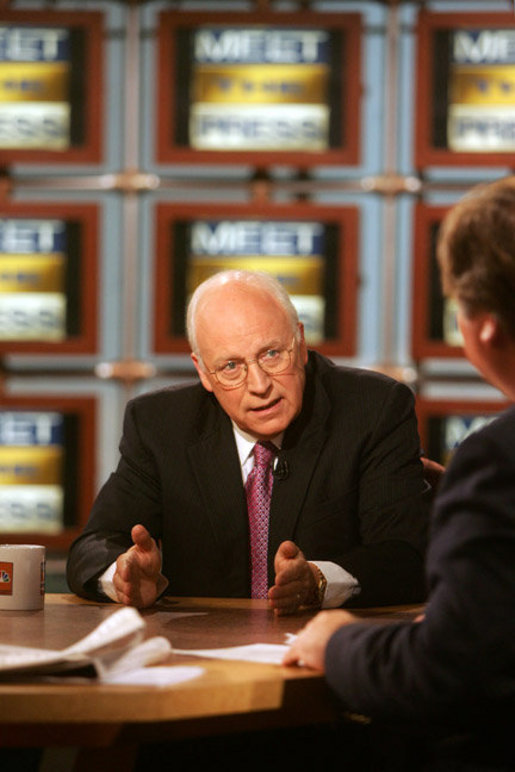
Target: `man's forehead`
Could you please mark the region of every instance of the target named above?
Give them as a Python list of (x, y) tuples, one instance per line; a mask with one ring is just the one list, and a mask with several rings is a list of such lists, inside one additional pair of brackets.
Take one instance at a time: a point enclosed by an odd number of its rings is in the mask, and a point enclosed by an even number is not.
[(289, 330), (291, 323), (287, 312), (273, 296), (255, 289), (246, 287), (237, 287), (230, 291), (228, 287), (220, 287), (212, 291), (198, 307), (196, 322), (198, 334), (207, 340), (222, 337), (227, 333), (231, 336), (259, 334), (268, 331), (273, 335), (282, 335), (284, 330)]
[(204, 294), (199, 304), (199, 312), (209, 314), (215, 312), (219, 307), (247, 305), (257, 303), (280, 307), (275, 297), (269, 292), (266, 289), (241, 282), (229, 282), (224, 284), (212, 286)]

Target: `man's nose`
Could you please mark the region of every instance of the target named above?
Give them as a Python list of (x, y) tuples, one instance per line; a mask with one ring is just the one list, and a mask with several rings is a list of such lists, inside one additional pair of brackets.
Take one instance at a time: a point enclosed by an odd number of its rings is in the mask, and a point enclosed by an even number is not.
[(271, 380), (271, 376), (260, 367), (257, 361), (248, 363), (247, 368), (247, 386), (250, 391), (261, 393), (265, 392), (269, 387)]

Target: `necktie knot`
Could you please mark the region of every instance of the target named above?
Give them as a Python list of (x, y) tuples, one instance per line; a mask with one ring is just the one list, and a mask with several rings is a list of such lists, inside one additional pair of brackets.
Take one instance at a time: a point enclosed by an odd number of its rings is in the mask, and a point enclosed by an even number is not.
[(269, 466), (276, 452), (275, 446), (269, 442), (257, 442), (254, 447), (253, 452), (256, 467), (265, 467)]

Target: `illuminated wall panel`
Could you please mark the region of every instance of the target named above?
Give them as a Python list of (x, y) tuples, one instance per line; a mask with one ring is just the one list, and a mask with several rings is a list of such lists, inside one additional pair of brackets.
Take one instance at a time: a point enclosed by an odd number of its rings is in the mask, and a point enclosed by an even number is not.
[(416, 166), (439, 165), (461, 166), (468, 165), (512, 165), (515, 148), (515, 21), (512, 13), (433, 13), (421, 10), (418, 25), (417, 108), (417, 135)]
[(50, 396), (39, 395), (25, 396), (0, 395), (0, 536), (11, 541), (37, 541), (42, 539), (50, 547), (66, 547), (79, 532), (87, 518), (94, 494), (96, 419), (95, 398), (62, 396), (56, 395)]
[(188, 300), (197, 285), (217, 271), (231, 268), (264, 271), (277, 277), (289, 293), (304, 325), (307, 342), (322, 351), (353, 355), (356, 345), (357, 263), (357, 235), (358, 213), (354, 207), (340, 208), (293, 206), (220, 206), (212, 205), (185, 207), (162, 203), (157, 206), (157, 257), (155, 291), (155, 350), (161, 353), (189, 350), (185, 338), (185, 311)]
[(101, 131), (104, 80), (102, 40), (102, 13), (2, 10), (0, 21), (0, 163), (13, 162), (36, 163), (83, 163), (100, 161), (102, 144)]
[(94, 353), (97, 344), (98, 310), (98, 212), (95, 204), (4, 204), (0, 203), (0, 353)]
[(285, 162), (307, 166), (329, 162), (354, 164), (358, 162), (360, 113), (356, 108), (360, 91), (360, 16), (356, 14), (279, 14), (265, 13), (239, 14), (181, 13), (163, 11), (159, 21), (158, 161), (163, 162), (256, 163), (260, 165)]

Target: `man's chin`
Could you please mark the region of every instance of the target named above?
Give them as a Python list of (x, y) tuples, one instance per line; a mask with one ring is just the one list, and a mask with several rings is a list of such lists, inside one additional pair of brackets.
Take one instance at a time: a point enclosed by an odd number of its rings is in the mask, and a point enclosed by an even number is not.
[(273, 420), (262, 421), (254, 420), (248, 423), (246, 431), (261, 440), (267, 440), (285, 431), (289, 424), (289, 421), (273, 419)]

